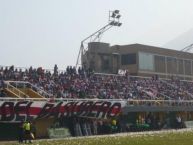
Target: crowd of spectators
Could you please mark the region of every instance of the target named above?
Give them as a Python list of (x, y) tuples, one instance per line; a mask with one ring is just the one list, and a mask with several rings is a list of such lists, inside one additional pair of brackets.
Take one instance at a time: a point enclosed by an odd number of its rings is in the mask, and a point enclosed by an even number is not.
[(156, 77), (148, 78), (131, 76), (126, 73), (125, 75), (100, 74), (95, 73), (91, 70), (85, 70), (79, 67), (77, 71), (75, 67), (68, 66), (65, 71), (59, 71), (57, 65), (55, 65), (53, 71), (43, 69), (42, 67), (37, 68), (22, 69), (14, 68), (14, 66), (8, 67), (0, 67), (0, 96), (6, 96), (5, 92), (3, 91), (3, 87), (5, 87), (5, 81), (25, 81), (30, 83), (51, 95), (52, 97), (57, 98), (87, 98), (91, 99), (95, 98), (104, 99), (144, 99), (142, 100), (150, 99), (154, 100), (161, 99), (167, 100), (171, 99), (176, 100), (188, 100), (193, 98), (193, 82), (182, 81), (176, 80), (163, 80)]

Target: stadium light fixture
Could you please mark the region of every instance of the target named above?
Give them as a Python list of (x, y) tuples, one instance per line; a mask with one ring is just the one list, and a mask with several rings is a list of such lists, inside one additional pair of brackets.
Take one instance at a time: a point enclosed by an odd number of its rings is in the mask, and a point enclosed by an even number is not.
[(119, 27), (123, 24), (119, 22), (119, 20), (121, 16), (119, 13), (121, 11), (117, 10), (113, 10), (115, 11), (109, 11), (109, 25), (114, 26), (118, 26)]
[(119, 10), (114, 10), (114, 13), (119, 14)]
[(117, 15), (113, 12), (111, 16), (113, 18), (117, 17), (115, 16)]
[(116, 17), (118, 20), (121, 16), (122, 15), (117, 15)]
[[(114, 26), (120, 27), (123, 24), (119, 22), (121, 15), (118, 13), (121, 11), (117, 10), (113, 10), (115, 11), (109, 11), (109, 17), (108, 24), (107, 24), (98, 30), (87, 37), (81, 41), (81, 43), (77, 59), (76, 64), (76, 69), (78, 65), (82, 65), (82, 67), (84, 63), (87, 62), (87, 60), (84, 61), (86, 62), (83, 62), (83, 56), (86, 52), (88, 49), (88, 43), (91, 42), (95, 42), (96, 40), (100, 41), (101, 37), (104, 33), (105, 32)], [(84, 48), (84, 43), (87, 46), (85, 47)]]
[(115, 21), (114, 24), (114, 26), (118, 26), (119, 22)]
[(120, 27), (122, 24), (123, 23), (119, 23), (118, 26)]
[(109, 24), (113, 26), (115, 25), (115, 22), (113, 21), (112, 20)]

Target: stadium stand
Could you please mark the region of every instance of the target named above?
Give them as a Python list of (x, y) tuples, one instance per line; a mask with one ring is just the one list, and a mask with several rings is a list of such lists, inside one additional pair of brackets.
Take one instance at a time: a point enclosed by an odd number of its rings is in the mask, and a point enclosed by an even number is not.
[[(72, 116), (68, 118), (62, 117), (55, 117), (56, 121), (51, 117), (39, 119), (38, 117), (33, 120), (36, 124), (37, 131), (36, 132), (38, 137), (45, 137), (47, 134), (47, 129), (49, 129), (50, 137), (54, 136), (52, 132), (57, 130), (57, 133), (61, 135), (69, 129), (71, 136), (81, 136), (112, 133), (130, 131), (138, 131), (159, 129), (178, 128), (185, 127), (184, 121), (192, 121), (191, 117), (192, 105), (193, 92), (192, 90), (193, 82), (175, 79), (162, 79), (157, 76), (148, 77), (136, 76), (132, 76), (127, 73), (119, 75), (120, 74), (114, 74), (94, 73), (91, 69), (86, 70), (69, 66), (65, 71), (59, 71), (57, 65), (55, 65), (53, 70), (46, 70), (41, 67), (37, 68), (15, 68), (14, 66), (6, 67), (0, 67), (0, 98), (4, 107), (1, 112), (5, 112), (7, 103), (12, 103), (17, 115), (17, 106), (23, 107), (21, 105), (17, 105), (24, 100), (24, 105), (27, 109), (28, 104), (32, 104), (28, 109), (33, 111), (33, 107), (38, 107), (41, 101), (45, 103), (42, 107), (43, 113), (50, 111), (44, 106), (52, 104), (60, 105), (61, 102), (65, 104), (70, 100), (77, 101), (104, 101), (104, 105), (106, 101), (119, 102), (123, 102), (127, 105), (121, 109), (121, 113), (116, 116), (115, 118), (111, 117), (105, 119), (98, 117), (93, 118), (88, 116)], [(18, 117), (14, 117), (7, 122), (6, 126), (0, 123), (0, 128), (7, 131), (6, 127), (13, 127), (15, 131), (13, 138), (17, 135), (17, 123), (14, 119)], [(59, 124), (58, 130), (50, 126), (55, 124)], [(2, 138), (10, 137), (9, 132)], [(33, 116), (28, 114), (26, 118)], [(11, 117), (4, 115), (4, 118)], [(51, 109), (55, 111), (52, 107)], [(115, 125), (115, 120), (117, 124)]]
[[(191, 82), (178, 80), (174, 79), (168, 80), (160, 79), (157, 77), (148, 78), (148, 77), (131, 76), (127, 74), (124, 75), (106, 74), (95, 73), (91, 70), (85, 70), (81, 68), (75, 69), (75, 67), (67, 67), (65, 71), (59, 71), (57, 65), (55, 65), (54, 70), (46, 70), (40, 67), (36, 69), (31, 67), (28, 69), (23, 69), (14, 68), (14, 66), (8, 67), (1, 67), (0, 72), (0, 85), (1, 91), (0, 96), (2, 97), (9, 96), (22, 97), (20, 96), (27, 97), (40, 98), (43, 96), (45, 98), (79, 98), (83, 99), (87, 98), (91, 99), (95, 98), (104, 99), (117, 99), (150, 100), (189, 100), (193, 98), (193, 83)], [(28, 88), (28, 90), (22, 90), (22, 88)]]

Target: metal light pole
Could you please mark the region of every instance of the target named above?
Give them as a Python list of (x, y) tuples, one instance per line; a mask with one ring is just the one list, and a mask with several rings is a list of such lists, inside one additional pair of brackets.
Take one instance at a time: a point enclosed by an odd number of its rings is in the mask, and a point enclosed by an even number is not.
[[(102, 34), (108, 30), (112, 27), (115, 26), (119, 27), (123, 24), (119, 22), (121, 15), (119, 14), (119, 10), (115, 10), (113, 11), (109, 11), (109, 15), (108, 24), (107, 24), (98, 30), (87, 37), (81, 41), (81, 43), (77, 59), (76, 64), (76, 68), (83, 65), (82, 62), (82, 57), (86, 52), (88, 49), (88, 43), (90, 42), (94, 42), (98, 40), (98, 42), (100, 41)], [(86, 47), (83, 46), (86, 45)]]
[(186, 47), (180, 50), (180, 51), (187, 52), (188, 52), (193, 49), (193, 44), (191, 44)]

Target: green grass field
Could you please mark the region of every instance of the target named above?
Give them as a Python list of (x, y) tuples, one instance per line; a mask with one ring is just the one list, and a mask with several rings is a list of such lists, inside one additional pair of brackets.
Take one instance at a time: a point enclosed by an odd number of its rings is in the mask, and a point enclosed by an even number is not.
[[(177, 131), (173, 130), (175, 131), (164, 132), (158, 133), (160, 132), (154, 132), (136, 133), (122, 134), (106, 136), (100, 136), (81, 138), (72, 138), (68, 139), (52, 140), (39, 140), (33, 141), (32, 145), (193, 145), (193, 130), (185, 131)], [(6, 143), (6, 145), (18, 145), (18, 143)]]

